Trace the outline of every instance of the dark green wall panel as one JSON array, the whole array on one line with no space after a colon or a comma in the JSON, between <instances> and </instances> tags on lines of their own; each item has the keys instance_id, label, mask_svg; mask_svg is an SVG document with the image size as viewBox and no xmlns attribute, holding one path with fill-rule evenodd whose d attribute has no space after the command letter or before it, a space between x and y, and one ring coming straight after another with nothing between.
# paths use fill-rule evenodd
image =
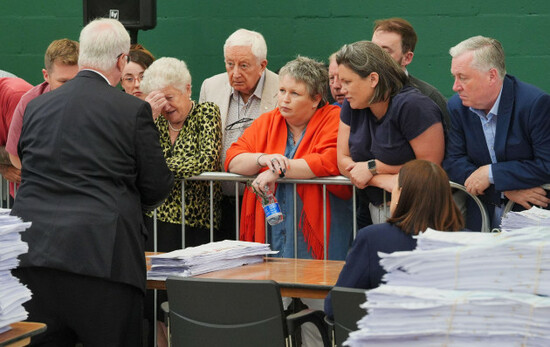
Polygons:
<instances>
[{"instance_id":1,"label":"dark green wall panel","mask_svg":"<svg viewBox=\"0 0 550 347\"><path fill-rule=\"evenodd\" d=\"M225 1L206 0L200 1L158 0L156 29L139 32L139 40L157 56L174 56L187 62L193 77L193 95L197 97L203 79L224 70L222 47L227 35L241 27L259 31L265 36L268 46L269 69L276 70L298 54L324 60L343 44L371 37L372 26L375 19L396 16L405 18L413 24L419 36L414 62L408 67L411 73L435 85L446 96L452 95L449 48L465 38L478 34L495 37L503 43L507 56L507 71L550 92L550 80L547 75L550 63L550 0L455 1L442 0L378 1L337 1L317 0L245 1L241 0ZM0 5L0 31L3 45L0 51L0 68L14 73L35 84L40 82L44 50L52 40L64 37L77 39L82 26L82 0L1 0Z\"/></svg>"}]
</instances>

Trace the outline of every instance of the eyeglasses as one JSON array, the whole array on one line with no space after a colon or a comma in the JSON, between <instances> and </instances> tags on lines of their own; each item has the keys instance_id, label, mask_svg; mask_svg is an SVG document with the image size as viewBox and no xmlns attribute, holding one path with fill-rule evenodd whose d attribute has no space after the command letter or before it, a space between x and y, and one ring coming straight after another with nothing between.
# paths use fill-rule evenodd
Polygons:
<instances>
[{"instance_id":1,"label":"eyeglasses","mask_svg":"<svg viewBox=\"0 0 550 347\"><path fill-rule=\"evenodd\" d=\"M125 55L126 59L126 63L129 63L130 61L130 56L128 54L122 53L120 54L116 57L117 61L122 55Z\"/></svg>"},{"instance_id":2,"label":"eyeglasses","mask_svg":"<svg viewBox=\"0 0 550 347\"><path fill-rule=\"evenodd\" d=\"M143 78L143 74L141 74L137 76L129 75L125 76L122 78L122 82L126 84L134 84L136 80L137 81L141 83L141 82Z\"/></svg>"},{"instance_id":3,"label":"eyeglasses","mask_svg":"<svg viewBox=\"0 0 550 347\"><path fill-rule=\"evenodd\" d=\"M226 126L226 128L225 128L227 131L232 130L241 129L239 128L244 128L247 124L255 119L251 118L245 117L246 118L239 119L236 121Z\"/></svg>"}]
</instances>

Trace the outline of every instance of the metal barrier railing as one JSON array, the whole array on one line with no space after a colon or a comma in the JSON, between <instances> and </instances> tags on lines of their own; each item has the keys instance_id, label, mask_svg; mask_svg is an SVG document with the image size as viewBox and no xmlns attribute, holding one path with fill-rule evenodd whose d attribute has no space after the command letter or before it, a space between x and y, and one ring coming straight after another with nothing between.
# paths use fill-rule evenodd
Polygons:
<instances>
[{"instance_id":1,"label":"metal barrier railing","mask_svg":"<svg viewBox=\"0 0 550 347\"><path fill-rule=\"evenodd\" d=\"M239 211L240 206L239 201L240 194L239 183L245 183L255 178L255 176L244 176L236 174L221 172L205 172L200 175L189 178L182 182L182 248L185 248L185 225L184 221L185 207L185 181L209 181L210 185L210 240L214 241L213 212L213 188L214 182L235 182L235 200L236 212L235 219L236 223L235 228L236 232L235 239L239 239L239 220L240 216ZM293 184L294 222L294 256L297 257L297 246L298 218L296 184L323 184L323 211L324 221L323 225L324 255L324 259L328 259L327 221L326 200L326 185L352 185L349 179L343 176L333 176L331 177L326 177L307 179L294 179L284 178L276 180L279 183L284 183ZM451 187L461 190L474 200L480 211L482 218L481 232L490 232L490 225L487 212L483 204L478 197L467 192L466 188L462 185L450 181ZM356 188L353 187L352 203L353 229L353 240L357 234L357 209ZM383 202L385 213L387 208L387 197L385 193ZM266 230L265 240L268 241L268 234L267 222L265 222ZM156 218L155 220L155 241L156 239Z\"/></svg>"},{"instance_id":2,"label":"metal barrier railing","mask_svg":"<svg viewBox=\"0 0 550 347\"><path fill-rule=\"evenodd\" d=\"M208 181L210 184L210 240L214 241L213 211L214 205L213 198L214 182L234 182L235 186L235 204L236 208L235 215L235 227L236 233L235 238L239 239L239 232L240 206L239 202L240 194L239 183L245 183L255 178L255 176L244 176L230 173L220 172L206 172L199 175L185 179L182 183L182 197L185 197L185 181ZM343 176L334 176L332 177L327 177L307 179L292 179L286 178L278 179L276 183L284 183L293 184L294 220L294 240L297 240L298 211L296 211L297 205L297 201L296 184L323 184L323 211L324 221L323 225L324 245L328 244L327 236L326 185L351 185L349 179ZM354 239L357 233L356 212L356 193L354 188L352 197L353 235ZM182 248L185 248L185 225L184 221L185 209L185 199L182 198ZM328 247L324 247L324 259L328 259ZM297 258L297 242L294 242L294 254ZM155 230L155 252L156 250L156 219L154 220ZM267 222L265 222L266 228L266 240L268 240L268 234Z\"/></svg>"},{"instance_id":3,"label":"metal barrier railing","mask_svg":"<svg viewBox=\"0 0 550 347\"><path fill-rule=\"evenodd\" d=\"M239 230L240 208L239 200L240 194L239 183L244 183L255 178L255 176L244 176L236 174L221 172L206 172L197 176L191 177L182 181L182 248L185 248L185 225L184 221L185 209L185 181L209 181L210 185L210 240L214 241L214 228L213 224L214 214L214 201L213 203L214 182L235 182L235 228L236 232L235 239L239 239ZM326 200L326 185L352 185L349 179L343 176L328 177L305 179L294 179L284 178L276 180L279 183L284 183L293 184L294 220L294 240L297 240L297 218L296 184L323 184L323 211L324 221L323 225L324 239L324 245L327 245ZM464 186L451 181L450 182L451 187L458 189L464 192L472 199L480 209L482 220L481 232L490 232L490 226L488 214L483 204L478 197L467 192ZM16 185L2 178L0 185L1 208L11 208L10 197L10 185L13 185L15 194L17 189ZM357 234L357 207L356 188L353 187L352 201L353 231L353 240ZM156 210L154 216L154 250L157 251L157 235ZM505 209L506 213L510 210L513 204L509 202ZM387 209L387 197L384 193L384 209ZM295 257L297 257L297 243L294 241L294 249ZM324 258L327 259L328 247L324 247ZM546 184L542 188L549 189L550 185ZM268 239L267 235L268 229L266 226L266 240Z\"/></svg>"}]
</instances>

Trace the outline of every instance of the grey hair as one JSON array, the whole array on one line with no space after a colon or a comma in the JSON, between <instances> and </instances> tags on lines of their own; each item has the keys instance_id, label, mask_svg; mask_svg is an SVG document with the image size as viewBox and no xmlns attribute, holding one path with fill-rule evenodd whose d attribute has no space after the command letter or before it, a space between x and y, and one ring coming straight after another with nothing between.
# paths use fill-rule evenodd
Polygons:
<instances>
[{"instance_id":1,"label":"grey hair","mask_svg":"<svg viewBox=\"0 0 550 347\"><path fill-rule=\"evenodd\" d=\"M188 84L191 85L191 76L186 64L184 61L170 57L163 57L153 62L144 72L143 79L140 85L140 88L144 94L148 94L155 90L160 90L166 87L171 86L185 93Z\"/></svg>"},{"instance_id":2,"label":"grey hair","mask_svg":"<svg viewBox=\"0 0 550 347\"><path fill-rule=\"evenodd\" d=\"M376 86L372 97L369 103L371 104L387 100L397 94L407 82L408 78L404 71L397 64L386 51L370 41L359 41L354 43L345 45L336 53L336 60L339 65L343 65L350 69L362 78L368 77L371 73L376 72L379 76L379 80Z\"/></svg>"},{"instance_id":3,"label":"grey hair","mask_svg":"<svg viewBox=\"0 0 550 347\"><path fill-rule=\"evenodd\" d=\"M239 29L228 37L225 43L223 48L224 52L224 59L225 57L227 47L240 46L246 46L250 47L253 54L256 57L258 64L265 60L267 56L267 46L264 38L261 34L257 32L244 29Z\"/></svg>"},{"instance_id":4,"label":"grey hair","mask_svg":"<svg viewBox=\"0 0 550 347\"><path fill-rule=\"evenodd\" d=\"M80 49L78 61L79 67L94 68L104 72L110 72L116 67L117 61L117 56L121 54L128 54L130 47L130 36L122 24L118 21L113 19L102 18L94 20L85 26L81 31L79 40L80 44Z\"/></svg>"},{"instance_id":5,"label":"grey hair","mask_svg":"<svg viewBox=\"0 0 550 347\"><path fill-rule=\"evenodd\" d=\"M317 95L321 95L321 101L318 105L317 108L323 107L327 101L327 86L329 81L327 68L324 64L307 57L299 56L297 58L285 64L279 71L279 79L281 79L285 76L289 76L296 80L305 84L311 99L314 99Z\"/></svg>"},{"instance_id":6,"label":"grey hair","mask_svg":"<svg viewBox=\"0 0 550 347\"><path fill-rule=\"evenodd\" d=\"M498 40L492 38L481 36L475 36L465 40L450 48L449 53L453 59L467 52L473 51L473 59L471 65L474 68L481 71L487 71L494 67L497 71L500 79L504 79L506 74L505 59L505 55L504 50L501 44Z\"/></svg>"}]
</instances>

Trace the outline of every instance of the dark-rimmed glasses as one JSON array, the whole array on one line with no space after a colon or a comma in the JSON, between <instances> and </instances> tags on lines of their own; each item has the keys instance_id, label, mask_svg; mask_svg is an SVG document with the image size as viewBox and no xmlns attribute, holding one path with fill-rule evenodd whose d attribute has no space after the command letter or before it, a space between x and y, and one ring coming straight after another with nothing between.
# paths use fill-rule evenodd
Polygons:
<instances>
[{"instance_id":1,"label":"dark-rimmed glasses","mask_svg":"<svg viewBox=\"0 0 550 347\"><path fill-rule=\"evenodd\" d=\"M246 118L239 119L236 121L226 126L225 130L233 130L245 127L247 125L245 124L254 120L253 118L244 117Z\"/></svg>"}]
</instances>

